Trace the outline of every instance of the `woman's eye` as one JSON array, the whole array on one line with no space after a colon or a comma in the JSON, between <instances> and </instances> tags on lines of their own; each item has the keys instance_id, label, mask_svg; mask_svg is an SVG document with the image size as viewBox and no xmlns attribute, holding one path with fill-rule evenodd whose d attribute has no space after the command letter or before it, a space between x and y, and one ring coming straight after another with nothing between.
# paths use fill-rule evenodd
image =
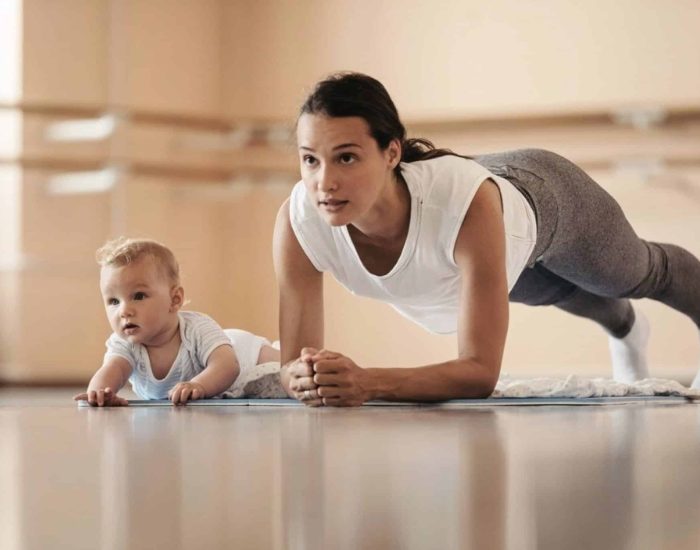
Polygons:
<instances>
[{"instance_id":1,"label":"woman's eye","mask_svg":"<svg viewBox=\"0 0 700 550\"><path fill-rule=\"evenodd\" d=\"M309 166L311 166L316 163L316 159L314 157L307 155L306 155L302 157L302 159L303 163Z\"/></svg>"},{"instance_id":2,"label":"woman's eye","mask_svg":"<svg viewBox=\"0 0 700 550\"><path fill-rule=\"evenodd\" d=\"M137 292L136 294L135 292L134 299L137 300L142 300L146 298L146 294L142 292Z\"/></svg>"},{"instance_id":3,"label":"woman's eye","mask_svg":"<svg viewBox=\"0 0 700 550\"><path fill-rule=\"evenodd\" d=\"M341 164L350 164L356 160L356 159L355 155L348 153L347 154L343 154L339 156L339 160Z\"/></svg>"}]
</instances>

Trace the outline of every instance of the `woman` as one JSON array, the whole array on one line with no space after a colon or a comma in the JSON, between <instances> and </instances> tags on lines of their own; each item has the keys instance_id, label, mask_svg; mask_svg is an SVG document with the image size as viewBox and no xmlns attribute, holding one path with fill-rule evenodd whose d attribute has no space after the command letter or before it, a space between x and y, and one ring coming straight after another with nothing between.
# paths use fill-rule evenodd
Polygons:
<instances>
[{"instance_id":1,"label":"woman","mask_svg":"<svg viewBox=\"0 0 700 550\"><path fill-rule=\"evenodd\" d=\"M650 297L685 313L700 327L700 261L680 247L643 241L637 237L617 203L579 168L559 155L539 150L522 150L469 158L435 147L425 139L408 139L394 104L382 84L367 75L346 72L321 81L302 106L296 129L302 178L280 210L275 226L274 259L280 290L280 330L282 350L282 382L289 395L309 405L352 406L372 399L429 401L490 396L498 379L507 331L509 300L534 305L549 304L598 322L609 334L614 377L625 382L647 376L645 352L649 325L628 299ZM352 292L388 302L404 315L435 333L457 333L459 350L455 360L415 368L364 369L340 353L323 349L322 271L329 271Z\"/></svg>"}]
</instances>

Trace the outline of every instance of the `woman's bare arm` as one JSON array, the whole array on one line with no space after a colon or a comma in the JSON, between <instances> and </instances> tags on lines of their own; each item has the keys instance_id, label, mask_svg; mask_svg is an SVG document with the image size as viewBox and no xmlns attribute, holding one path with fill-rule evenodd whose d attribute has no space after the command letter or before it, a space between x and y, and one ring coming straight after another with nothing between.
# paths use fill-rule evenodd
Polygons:
<instances>
[{"instance_id":1,"label":"woman's bare arm","mask_svg":"<svg viewBox=\"0 0 700 550\"><path fill-rule=\"evenodd\" d=\"M280 295L279 308L279 319L282 369L281 374L282 384L290 395L290 377L286 367L300 358L303 348L318 349L322 347L324 334L323 297L323 276L312 264L301 247L292 229L289 214L289 199L280 208L276 221L273 239L273 251L274 263Z\"/></svg>"},{"instance_id":2,"label":"woman's bare arm","mask_svg":"<svg viewBox=\"0 0 700 550\"><path fill-rule=\"evenodd\" d=\"M344 356L327 352L314 358L315 374L314 380L320 385L319 392L327 405L356 405L371 399L431 401L458 398L486 397L491 394L498 379L508 326L508 293L505 262L505 238L500 193L494 182L487 180L477 192L464 220L455 246L454 257L462 275L462 282L458 328L458 356L455 360L414 368L385 368L363 369Z\"/></svg>"}]
</instances>

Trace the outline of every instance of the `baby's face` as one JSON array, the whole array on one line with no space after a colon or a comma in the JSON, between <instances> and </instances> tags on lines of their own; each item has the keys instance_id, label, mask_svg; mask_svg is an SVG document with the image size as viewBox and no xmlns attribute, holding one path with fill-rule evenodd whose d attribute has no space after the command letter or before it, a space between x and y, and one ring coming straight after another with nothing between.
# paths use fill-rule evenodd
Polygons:
<instances>
[{"instance_id":1,"label":"baby's face","mask_svg":"<svg viewBox=\"0 0 700 550\"><path fill-rule=\"evenodd\" d=\"M177 317L178 305L174 300L174 286L161 272L151 257L146 256L130 264L120 267L104 266L101 271L100 287L108 319L114 332L129 342L145 345L157 345L163 343L170 335L174 321Z\"/></svg>"}]
</instances>

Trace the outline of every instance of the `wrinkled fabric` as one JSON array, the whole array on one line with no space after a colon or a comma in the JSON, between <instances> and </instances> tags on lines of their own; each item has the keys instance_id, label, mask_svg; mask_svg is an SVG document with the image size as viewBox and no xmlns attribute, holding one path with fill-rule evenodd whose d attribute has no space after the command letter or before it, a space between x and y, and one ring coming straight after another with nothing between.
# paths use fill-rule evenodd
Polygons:
<instances>
[{"instance_id":1,"label":"wrinkled fabric","mask_svg":"<svg viewBox=\"0 0 700 550\"><path fill-rule=\"evenodd\" d=\"M499 380L491 398L527 398L546 397L569 398L649 396L679 396L700 399L700 390L686 387L674 380L650 378L628 384L604 378L589 378L572 375L562 378L551 377L529 378L514 378L504 373ZM276 399L288 397L280 381L280 362L270 362L253 366L241 373L232 390L223 394L224 398L247 398Z\"/></svg>"},{"instance_id":2,"label":"wrinkled fabric","mask_svg":"<svg viewBox=\"0 0 700 550\"><path fill-rule=\"evenodd\" d=\"M700 390L688 388L674 380L650 378L628 384L604 378L587 378L571 375L565 378L546 378L516 379L504 374L500 378L492 395L493 398L556 397L584 398L589 397L663 396L679 396L693 398L700 398Z\"/></svg>"}]
</instances>

